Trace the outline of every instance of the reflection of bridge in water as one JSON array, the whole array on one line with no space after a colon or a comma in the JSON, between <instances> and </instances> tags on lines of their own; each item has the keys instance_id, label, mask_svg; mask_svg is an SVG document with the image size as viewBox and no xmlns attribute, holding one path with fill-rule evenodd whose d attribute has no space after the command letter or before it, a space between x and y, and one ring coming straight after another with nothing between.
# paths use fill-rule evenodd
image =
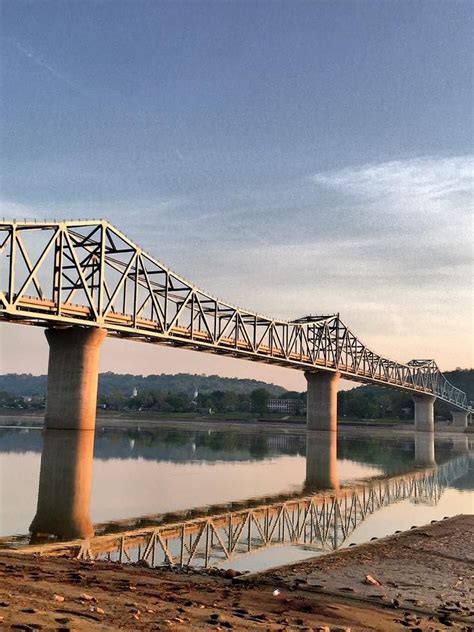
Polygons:
<instances>
[{"instance_id":1,"label":"reflection of bridge in water","mask_svg":"<svg viewBox=\"0 0 474 632\"><path fill-rule=\"evenodd\" d=\"M434 469L421 470L388 479L376 480L331 494L318 494L209 515L170 524L127 532L117 536L99 536L90 540L80 551L80 555L130 562L143 560L154 566L159 564L215 566L224 561L274 546L289 545L302 545L316 551L327 552L340 548L361 523L378 510L398 502L408 499L416 503L437 504L444 490L451 482L464 475L468 470L469 456L460 456Z\"/></svg>"},{"instance_id":2,"label":"reflection of bridge in water","mask_svg":"<svg viewBox=\"0 0 474 632\"><path fill-rule=\"evenodd\" d=\"M94 433L72 433L69 448L63 443L63 431L45 436L37 514L31 528L34 534L47 533L80 540L29 547L27 551L53 554L68 552L79 556L128 562L147 561L151 566L161 564L214 566L247 554L278 546L297 545L319 552L327 552L343 546L351 534L372 514L395 503L407 500L419 504L436 505L445 488L468 473L470 460L467 437L457 437L457 456L438 466L434 460L434 440L432 435L422 433L415 435L415 470L404 474L374 479L346 487L340 487L337 475L336 433L307 433L306 481L301 493L289 496L246 501L184 512L95 525L96 537L89 516L89 503L92 466L91 441ZM57 441L62 441L63 467L58 469ZM76 457L85 452L89 455L87 459ZM91 466L83 468L88 460Z\"/></svg>"}]
</instances>

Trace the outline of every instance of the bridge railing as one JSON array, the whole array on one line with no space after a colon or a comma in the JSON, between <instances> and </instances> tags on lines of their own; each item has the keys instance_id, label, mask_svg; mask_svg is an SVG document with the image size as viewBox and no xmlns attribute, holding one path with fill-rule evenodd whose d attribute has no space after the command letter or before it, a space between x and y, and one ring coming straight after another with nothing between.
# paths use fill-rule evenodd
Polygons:
<instances>
[{"instance_id":1,"label":"bridge railing","mask_svg":"<svg viewBox=\"0 0 474 632\"><path fill-rule=\"evenodd\" d=\"M225 354L306 370L338 371L347 379L396 387L412 392L430 393L460 408L468 409L466 394L449 383L432 360L414 361L404 364L379 356L361 342L336 314L285 321L271 318L233 306L207 294L167 268L136 245L107 221L40 222L5 222L0 224L0 317L13 321L46 326L56 323L103 327L113 335Z\"/></svg>"}]
</instances>

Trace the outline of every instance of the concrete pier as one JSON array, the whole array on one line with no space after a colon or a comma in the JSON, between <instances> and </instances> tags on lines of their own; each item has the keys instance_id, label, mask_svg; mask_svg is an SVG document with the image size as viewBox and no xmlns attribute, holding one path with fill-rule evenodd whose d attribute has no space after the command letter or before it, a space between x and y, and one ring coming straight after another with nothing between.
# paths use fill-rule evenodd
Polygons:
<instances>
[{"instance_id":1,"label":"concrete pier","mask_svg":"<svg viewBox=\"0 0 474 632\"><path fill-rule=\"evenodd\" d=\"M468 425L468 414L466 411L452 410L451 413L453 421L453 429L464 430Z\"/></svg>"},{"instance_id":2,"label":"concrete pier","mask_svg":"<svg viewBox=\"0 0 474 632\"><path fill-rule=\"evenodd\" d=\"M337 432L337 394L339 378L339 374L322 371L305 372L305 377L307 381L307 430L328 431Z\"/></svg>"},{"instance_id":3,"label":"concrete pier","mask_svg":"<svg viewBox=\"0 0 474 632\"><path fill-rule=\"evenodd\" d=\"M50 349L49 357L47 395L45 418L45 428L54 429L95 430L95 424L100 347L106 335L106 331L96 328L69 327L69 328L46 329L45 333Z\"/></svg>"},{"instance_id":4,"label":"concrete pier","mask_svg":"<svg viewBox=\"0 0 474 632\"><path fill-rule=\"evenodd\" d=\"M423 468L436 467L434 434L433 432L415 432L415 466Z\"/></svg>"},{"instance_id":5,"label":"concrete pier","mask_svg":"<svg viewBox=\"0 0 474 632\"><path fill-rule=\"evenodd\" d=\"M413 396L414 406L415 428L415 432L434 432L434 404L436 397L431 395L423 394L418 394Z\"/></svg>"},{"instance_id":6,"label":"concrete pier","mask_svg":"<svg viewBox=\"0 0 474 632\"><path fill-rule=\"evenodd\" d=\"M29 529L34 537L41 535L55 536L62 539L85 538L91 537L94 533L92 522L90 516L90 503L93 463L94 430L79 431L69 430L44 430L37 508L36 515Z\"/></svg>"},{"instance_id":7,"label":"concrete pier","mask_svg":"<svg viewBox=\"0 0 474 632\"><path fill-rule=\"evenodd\" d=\"M339 490L339 484L337 472L337 433L330 431L308 431L306 434L306 468L305 491L310 492L328 489L335 490Z\"/></svg>"}]
</instances>

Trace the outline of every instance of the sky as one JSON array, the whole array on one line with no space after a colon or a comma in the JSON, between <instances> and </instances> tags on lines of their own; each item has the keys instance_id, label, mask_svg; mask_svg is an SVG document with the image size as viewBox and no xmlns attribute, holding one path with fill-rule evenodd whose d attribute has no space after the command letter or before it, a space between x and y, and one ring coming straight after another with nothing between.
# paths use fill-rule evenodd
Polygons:
<instances>
[{"instance_id":1,"label":"sky","mask_svg":"<svg viewBox=\"0 0 474 632\"><path fill-rule=\"evenodd\" d=\"M204 290L240 307L283 318L337 312L363 342L377 352L392 359L434 358L442 370L473 366L473 61L474 6L469 1L251 1L239 2L118 0L88 1L2 0L1 5L1 149L0 218L107 218L144 249ZM140 374L190 372L262 379L302 390L305 382L301 372L187 351L107 339L102 352L101 369ZM2 324L0 328L0 372L47 372L47 345L41 329Z\"/></svg>"}]
</instances>

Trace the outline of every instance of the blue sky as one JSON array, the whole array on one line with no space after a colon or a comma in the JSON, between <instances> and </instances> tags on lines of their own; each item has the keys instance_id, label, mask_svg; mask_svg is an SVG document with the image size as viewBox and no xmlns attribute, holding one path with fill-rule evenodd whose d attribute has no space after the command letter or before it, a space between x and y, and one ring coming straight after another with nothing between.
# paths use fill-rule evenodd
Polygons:
<instances>
[{"instance_id":1,"label":"blue sky","mask_svg":"<svg viewBox=\"0 0 474 632\"><path fill-rule=\"evenodd\" d=\"M435 357L443 368L472 365L472 339L473 63L473 5L467 1L237 2L79 1L59 2L8 0L2 1L2 138L0 214L6 217L107 217L138 243L185 277L230 302L285 318L335 310L377 351L394 358ZM140 347L140 359L128 366L132 373L188 370L268 377L291 386L301 383L300 374L201 355ZM31 371L43 372L47 364L42 332L20 330L33 349ZM21 370L12 351L18 328L4 326L2 370ZM104 368L126 370L118 343L108 342L103 361Z\"/></svg>"}]
</instances>

